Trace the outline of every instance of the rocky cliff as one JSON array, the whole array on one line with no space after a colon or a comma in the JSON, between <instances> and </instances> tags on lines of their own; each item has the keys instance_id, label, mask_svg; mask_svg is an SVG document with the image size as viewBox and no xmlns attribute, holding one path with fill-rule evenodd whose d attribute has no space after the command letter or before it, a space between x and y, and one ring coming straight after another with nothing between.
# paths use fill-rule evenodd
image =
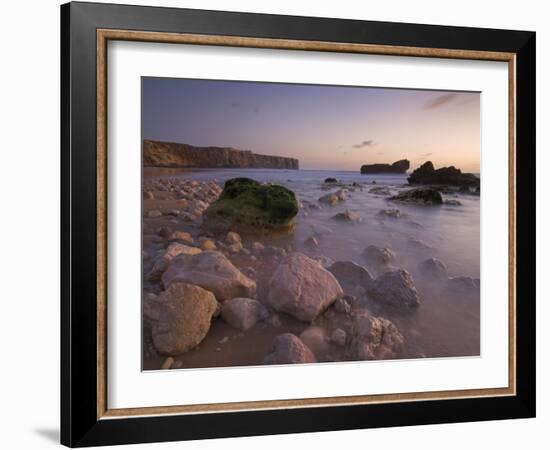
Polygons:
<instances>
[{"instance_id":1,"label":"rocky cliff","mask_svg":"<svg viewBox=\"0 0 550 450\"><path fill-rule=\"evenodd\" d=\"M186 144L144 140L143 145L143 166L166 167L199 168L263 168L286 169L299 169L299 159L257 154L253 152L221 147L197 147Z\"/></svg>"},{"instance_id":2,"label":"rocky cliff","mask_svg":"<svg viewBox=\"0 0 550 450\"><path fill-rule=\"evenodd\" d=\"M360 170L361 170L361 174L371 174L394 173L405 173L409 169L410 165L409 161L405 159L394 162L393 164L375 164L363 165Z\"/></svg>"}]
</instances>

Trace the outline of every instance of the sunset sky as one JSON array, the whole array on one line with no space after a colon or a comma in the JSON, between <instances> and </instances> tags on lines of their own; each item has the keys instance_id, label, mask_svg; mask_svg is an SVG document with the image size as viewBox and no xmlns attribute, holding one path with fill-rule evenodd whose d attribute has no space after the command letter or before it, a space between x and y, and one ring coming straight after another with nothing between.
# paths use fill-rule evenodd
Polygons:
<instances>
[{"instance_id":1,"label":"sunset sky","mask_svg":"<svg viewBox=\"0 0 550 450\"><path fill-rule=\"evenodd\" d=\"M156 78L143 78L142 104L143 138L205 146L231 147L258 153L299 158L301 169L359 170L362 164L386 162L390 163L403 158L410 159L412 169L430 159L436 167L454 165L467 172L479 172L480 156L480 93L352 87Z\"/></svg>"}]
</instances>

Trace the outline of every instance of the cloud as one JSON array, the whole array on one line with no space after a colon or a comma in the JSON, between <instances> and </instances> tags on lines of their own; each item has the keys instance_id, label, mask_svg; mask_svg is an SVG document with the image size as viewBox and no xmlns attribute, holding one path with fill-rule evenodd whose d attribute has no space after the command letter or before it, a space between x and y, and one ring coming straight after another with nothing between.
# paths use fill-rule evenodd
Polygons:
<instances>
[{"instance_id":1,"label":"cloud","mask_svg":"<svg viewBox=\"0 0 550 450\"><path fill-rule=\"evenodd\" d=\"M423 109L427 110L431 109L435 109L443 106L451 102L457 97L457 93L450 93L446 94L440 95L428 101L423 105Z\"/></svg>"},{"instance_id":2,"label":"cloud","mask_svg":"<svg viewBox=\"0 0 550 450\"><path fill-rule=\"evenodd\" d=\"M359 149L367 147L371 147L375 144L373 139L371 139L363 141L360 143L352 145L353 148L355 148Z\"/></svg>"},{"instance_id":3,"label":"cloud","mask_svg":"<svg viewBox=\"0 0 550 450\"><path fill-rule=\"evenodd\" d=\"M433 154L432 152L428 152L430 153L425 153L418 156L418 159L423 159L427 158Z\"/></svg>"},{"instance_id":4,"label":"cloud","mask_svg":"<svg viewBox=\"0 0 550 450\"><path fill-rule=\"evenodd\" d=\"M240 101L233 100L233 101L226 102L227 105L233 108L239 108L241 105Z\"/></svg>"}]
</instances>

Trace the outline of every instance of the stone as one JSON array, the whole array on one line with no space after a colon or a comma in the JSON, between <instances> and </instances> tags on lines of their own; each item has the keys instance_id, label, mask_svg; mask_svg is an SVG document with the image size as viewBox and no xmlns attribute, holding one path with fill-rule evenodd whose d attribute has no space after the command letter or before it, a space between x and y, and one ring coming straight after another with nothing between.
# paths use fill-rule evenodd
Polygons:
<instances>
[{"instance_id":1,"label":"stone","mask_svg":"<svg viewBox=\"0 0 550 450\"><path fill-rule=\"evenodd\" d=\"M385 196L389 196L392 194L391 193L388 187L384 186L375 186L371 188L370 188L368 192L377 195Z\"/></svg>"},{"instance_id":2,"label":"stone","mask_svg":"<svg viewBox=\"0 0 550 450\"><path fill-rule=\"evenodd\" d=\"M206 209L203 214L203 225L208 228L220 231L236 230L253 233L282 231L287 232L291 231L294 227L298 210L298 203L294 193L283 186L268 184L262 184L248 178L235 178L226 181L223 191L219 198Z\"/></svg>"},{"instance_id":3,"label":"stone","mask_svg":"<svg viewBox=\"0 0 550 450\"><path fill-rule=\"evenodd\" d=\"M374 280L369 287L367 291L370 297L377 302L394 307L404 307L409 308L418 306L421 302L412 277L409 272L403 269L396 269L398 270L389 271L383 274Z\"/></svg>"},{"instance_id":4,"label":"stone","mask_svg":"<svg viewBox=\"0 0 550 450\"><path fill-rule=\"evenodd\" d=\"M337 299L343 295L342 288L332 273L323 268L320 264L301 253L295 252L284 258L275 271L269 283L267 302L277 311L286 313L301 321L311 322Z\"/></svg>"},{"instance_id":5,"label":"stone","mask_svg":"<svg viewBox=\"0 0 550 450\"><path fill-rule=\"evenodd\" d=\"M398 209L394 208L390 208L388 209L384 209L379 211L378 215L384 217L390 218L397 219L404 216L404 214Z\"/></svg>"},{"instance_id":6,"label":"stone","mask_svg":"<svg viewBox=\"0 0 550 450\"><path fill-rule=\"evenodd\" d=\"M318 199L319 202L333 206L339 203L340 201L338 197L333 193L329 193L322 196Z\"/></svg>"},{"instance_id":7,"label":"stone","mask_svg":"<svg viewBox=\"0 0 550 450\"><path fill-rule=\"evenodd\" d=\"M367 360L382 359L396 357L399 352L402 348L404 343L404 338L395 325L390 321L384 318L371 315L368 311L364 310L355 313L350 333L349 346L348 350L352 358L359 360Z\"/></svg>"},{"instance_id":8,"label":"stone","mask_svg":"<svg viewBox=\"0 0 550 450\"><path fill-rule=\"evenodd\" d=\"M205 289L212 292L218 301L221 301L237 297L254 297L256 290L256 283L248 278L233 265L226 256L219 252L215 251L205 251L196 255L181 254L172 260L168 268L162 276L163 285L167 287L176 282L183 282L192 283Z\"/></svg>"},{"instance_id":9,"label":"stone","mask_svg":"<svg viewBox=\"0 0 550 450\"><path fill-rule=\"evenodd\" d=\"M462 204L459 200L453 199L448 199L444 201L445 206L446 205L453 206L461 206Z\"/></svg>"},{"instance_id":10,"label":"stone","mask_svg":"<svg viewBox=\"0 0 550 450\"><path fill-rule=\"evenodd\" d=\"M394 261L396 257L395 253L390 249L386 247L379 247L374 245L370 245L364 250L363 255L368 261L377 265L386 265Z\"/></svg>"},{"instance_id":11,"label":"stone","mask_svg":"<svg viewBox=\"0 0 550 450\"><path fill-rule=\"evenodd\" d=\"M185 245L178 243L171 243L160 257L156 258L152 268L148 273L146 278L150 281L159 281L162 275L168 267L173 258L181 254L193 255L201 253L203 251L198 248Z\"/></svg>"},{"instance_id":12,"label":"stone","mask_svg":"<svg viewBox=\"0 0 550 450\"><path fill-rule=\"evenodd\" d=\"M167 358L166 358L160 368L161 370L170 369L172 366L174 362L174 358L173 357L169 357Z\"/></svg>"},{"instance_id":13,"label":"stone","mask_svg":"<svg viewBox=\"0 0 550 450\"><path fill-rule=\"evenodd\" d=\"M159 210L151 210L147 213L147 217L150 218L158 218L162 216L162 212Z\"/></svg>"},{"instance_id":14,"label":"stone","mask_svg":"<svg viewBox=\"0 0 550 450\"><path fill-rule=\"evenodd\" d=\"M209 239L208 238L204 239L201 239L199 245L201 249L206 251L211 250L216 250L216 245L213 239Z\"/></svg>"},{"instance_id":15,"label":"stone","mask_svg":"<svg viewBox=\"0 0 550 450\"><path fill-rule=\"evenodd\" d=\"M171 231L168 227L164 226L160 226L156 231L156 234L161 237L167 239L165 238L169 238L171 235Z\"/></svg>"},{"instance_id":16,"label":"stone","mask_svg":"<svg viewBox=\"0 0 550 450\"><path fill-rule=\"evenodd\" d=\"M252 245L252 250L255 252L261 252L264 250L265 246L259 242L255 241Z\"/></svg>"},{"instance_id":17,"label":"stone","mask_svg":"<svg viewBox=\"0 0 550 450\"><path fill-rule=\"evenodd\" d=\"M367 289L374 279L373 277L367 269L351 261L337 261L327 268L336 278L346 293L351 292L355 292L357 287Z\"/></svg>"},{"instance_id":18,"label":"stone","mask_svg":"<svg viewBox=\"0 0 550 450\"><path fill-rule=\"evenodd\" d=\"M332 333L330 339L334 344L340 347L344 347L346 343L347 334L346 333L343 329L339 328L336 328Z\"/></svg>"},{"instance_id":19,"label":"stone","mask_svg":"<svg viewBox=\"0 0 550 450\"><path fill-rule=\"evenodd\" d=\"M299 337L302 342L313 352L317 359L319 359L328 352L329 348L328 342L328 338L324 330L321 327L313 326L308 328L301 333Z\"/></svg>"},{"instance_id":20,"label":"stone","mask_svg":"<svg viewBox=\"0 0 550 450\"><path fill-rule=\"evenodd\" d=\"M310 247L308 248L314 249L319 247L319 243L315 237L313 236L309 236L304 242L305 246Z\"/></svg>"},{"instance_id":21,"label":"stone","mask_svg":"<svg viewBox=\"0 0 550 450\"><path fill-rule=\"evenodd\" d=\"M411 237L410 236L407 240L408 245L409 245L418 249L423 250L428 250L432 249L432 246L421 240Z\"/></svg>"},{"instance_id":22,"label":"stone","mask_svg":"<svg viewBox=\"0 0 550 450\"><path fill-rule=\"evenodd\" d=\"M172 356L184 353L198 345L204 338L209 330L212 316L218 305L213 294L197 286L185 283L173 283L168 289L164 291L156 298L149 301L153 344L159 354Z\"/></svg>"},{"instance_id":23,"label":"stone","mask_svg":"<svg viewBox=\"0 0 550 450\"><path fill-rule=\"evenodd\" d=\"M171 239L174 240L180 241L186 244L190 245L194 243L194 240L190 233L183 231L174 231L171 236Z\"/></svg>"},{"instance_id":24,"label":"stone","mask_svg":"<svg viewBox=\"0 0 550 450\"><path fill-rule=\"evenodd\" d=\"M332 217L332 219L344 222L355 223L360 222L361 220L359 216L355 213L349 210L345 210L344 212L338 213Z\"/></svg>"},{"instance_id":25,"label":"stone","mask_svg":"<svg viewBox=\"0 0 550 450\"><path fill-rule=\"evenodd\" d=\"M430 278L439 280L446 279L448 276L447 266L444 263L437 259L432 257L425 260L420 264L420 269L421 273Z\"/></svg>"},{"instance_id":26,"label":"stone","mask_svg":"<svg viewBox=\"0 0 550 450\"><path fill-rule=\"evenodd\" d=\"M457 186L463 188L478 188L480 185L480 179L472 173L462 173L460 169L458 169L453 166L440 168L436 170L432 162L428 161L412 172L408 179L409 184L447 185L452 186Z\"/></svg>"},{"instance_id":27,"label":"stone","mask_svg":"<svg viewBox=\"0 0 550 450\"><path fill-rule=\"evenodd\" d=\"M153 199L155 198L153 192L149 190L148 191L144 191L143 196L144 199Z\"/></svg>"},{"instance_id":28,"label":"stone","mask_svg":"<svg viewBox=\"0 0 550 450\"><path fill-rule=\"evenodd\" d=\"M264 360L264 364L284 364L307 363L313 363L317 360L312 352L296 335L289 333L285 333L277 336L273 341L270 354L267 355Z\"/></svg>"},{"instance_id":29,"label":"stone","mask_svg":"<svg viewBox=\"0 0 550 450\"><path fill-rule=\"evenodd\" d=\"M365 165L361 166L360 170L361 174L371 174L394 173L404 173L408 170L410 166L410 162L406 159L402 159L391 164L383 163Z\"/></svg>"},{"instance_id":30,"label":"stone","mask_svg":"<svg viewBox=\"0 0 550 450\"><path fill-rule=\"evenodd\" d=\"M221 316L223 320L235 328L245 331L253 327L259 321L267 319L269 316L267 309L257 300L248 298L234 298L224 301L222 304Z\"/></svg>"},{"instance_id":31,"label":"stone","mask_svg":"<svg viewBox=\"0 0 550 450\"><path fill-rule=\"evenodd\" d=\"M240 244L242 241L240 236L238 233L230 231L231 232L228 232L225 239L225 243L228 245L236 244Z\"/></svg>"},{"instance_id":32,"label":"stone","mask_svg":"<svg viewBox=\"0 0 550 450\"><path fill-rule=\"evenodd\" d=\"M325 183L336 183L339 181L335 178L329 177L324 180Z\"/></svg>"},{"instance_id":33,"label":"stone","mask_svg":"<svg viewBox=\"0 0 550 450\"><path fill-rule=\"evenodd\" d=\"M422 205L441 205L443 201L441 194L436 189L430 188L416 188L405 191L399 193L391 198L392 201L397 201L401 202L412 203Z\"/></svg>"}]
</instances>

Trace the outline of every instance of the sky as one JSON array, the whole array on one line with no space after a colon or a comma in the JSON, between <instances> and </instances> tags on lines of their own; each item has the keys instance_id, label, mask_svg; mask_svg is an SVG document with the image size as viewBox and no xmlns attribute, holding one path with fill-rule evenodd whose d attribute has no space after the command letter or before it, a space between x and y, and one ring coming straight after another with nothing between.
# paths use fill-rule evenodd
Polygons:
<instances>
[{"instance_id":1,"label":"sky","mask_svg":"<svg viewBox=\"0 0 550 450\"><path fill-rule=\"evenodd\" d=\"M227 81L143 77L142 82L142 127L143 139L184 143L196 146L220 146L252 151L256 153L299 158L301 169L359 170L360 165L374 163L389 163L405 158L410 161L412 170L429 159L437 167L453 165L467 172L479 173L480 157L480 93L400 89Z\"/></svg>"}]
</instances>

